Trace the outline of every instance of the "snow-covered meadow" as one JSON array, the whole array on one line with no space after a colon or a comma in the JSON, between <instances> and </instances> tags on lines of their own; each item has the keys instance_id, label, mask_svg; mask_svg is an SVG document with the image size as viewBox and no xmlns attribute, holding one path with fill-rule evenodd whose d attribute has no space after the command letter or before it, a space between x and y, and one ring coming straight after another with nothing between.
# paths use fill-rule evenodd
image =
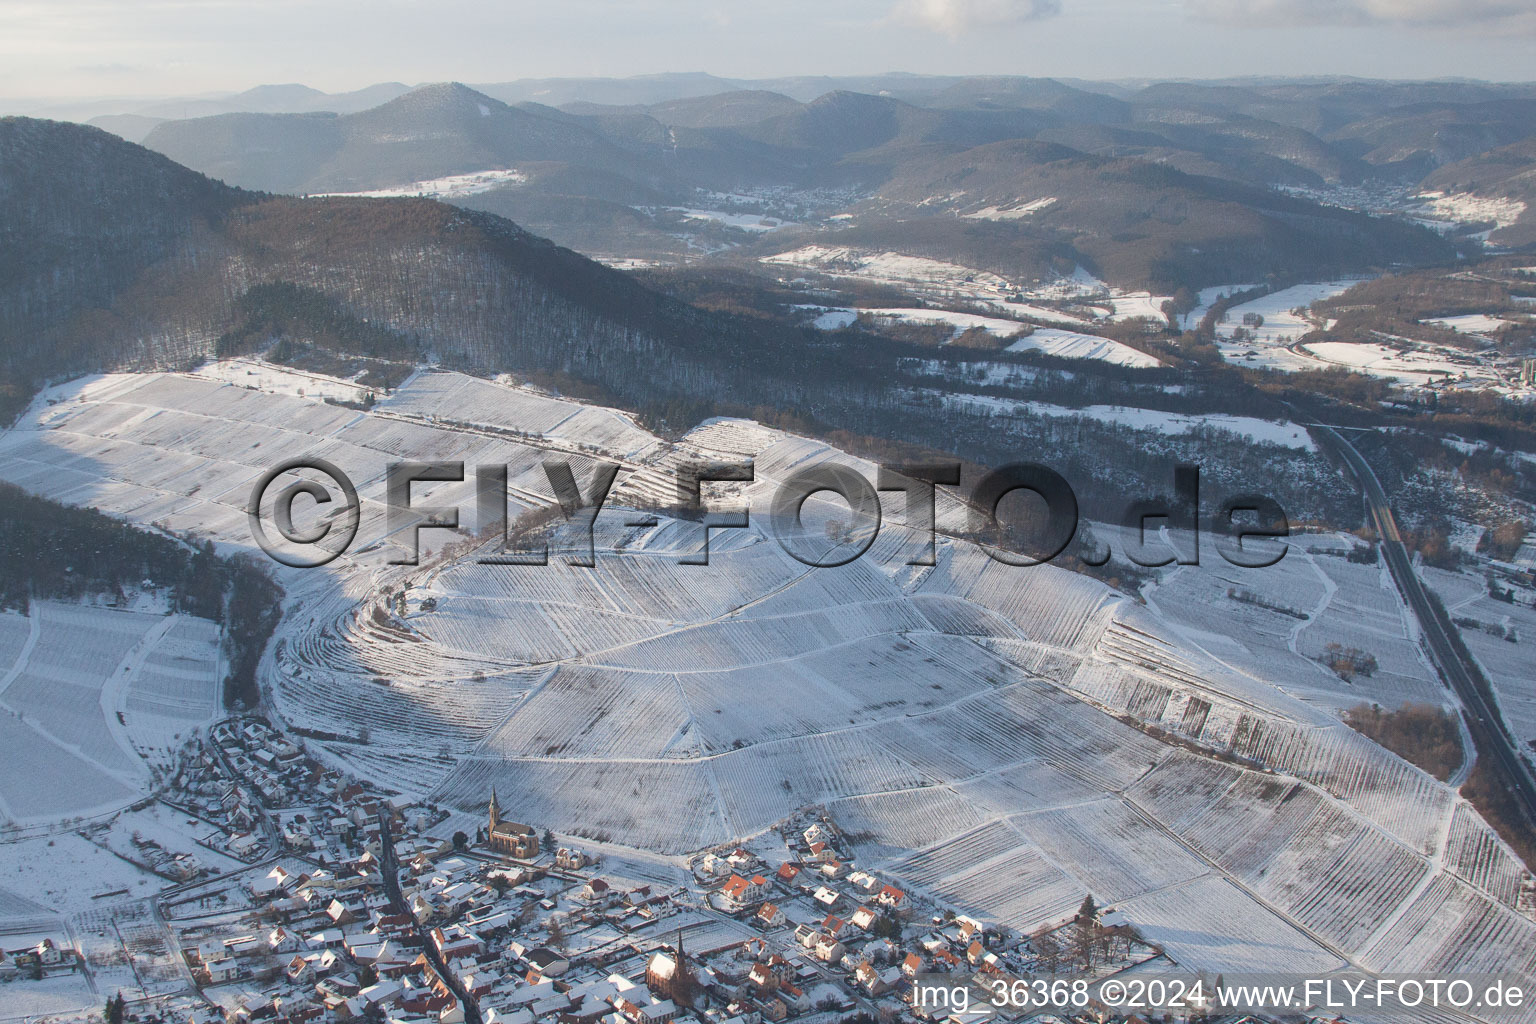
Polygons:
<instances>
[{"instance_id":1,"label":"snow-covered meadow","mask_svg":"<svg viewBox=\"0 0 1536 1024\"><path fill-rule=\"evenodd\" d=\"M899 253L814 244L762 258L764 263L790 268L801 268L835 276L853 277L899 287L912 288L923 292L965 296L981 295L991 298L1001 298L1017 289L1001 275L935 259Z\"/></svg>"},{"instance_id":2,"label":"snow-covered meadow","mask_svg":"<svg viewBox=\"0 0 1536 1024\"><path fill-rule=\"evenodd\" d=\"M767 232L795 225L791 222L770 215L761 213L681 207L665 207L669 211L681 215L685 220L719 224L725 227L756 233Z\"/></svg>"},{"instance_id":3,"label":"snow-covered meadow","mask_svg":"<svg viewBox=\"0 0 1536 1024\"><path fill-rule=\"evenodd\" d=\"M525 173L515 168L501 168L460 174L413 182L398 186L351 192L317 193L315 197L398 198L418 196L442 200L464 198L506 187L524 184L529 179Z\"/></svg>"},{"instance_id":4,"label":"snow-covered meadow","mask_svg":"<svg viewBox=\"0 0 1536 1024\"><path fill-rule=\"evenodd\" d=\"M0 777L0 810L6 821L27 826L110 812L136 799L148 780L147 765L166 764L180 743L212 722L220 711L218 635L215 623L183 616L153 615L109 608L33 601L28 617L0 612L0 741L5 743L10 770Z\"/></svg>"},{"instance_id":5,"label":"snow-covered meadow","mask_svg":"<svg viewBox=\"0 0 1536 1024\"><path fill-rule=\"evenodd\" d=\"M960 392L929 392L932 396L946 405L986 415L1028 415L1062 419L1087 419L1116 424L1138 431L1150 431L1167 435L1202 435L1225 436L1254 444L1272 444L1287 448L1315 450L1315 445L1304 426L1288 421L1274 421L1228 414L1184 414L1130 407L1098 405L1077 408Z\"/></svg>"},{"instance_id":6,"label":"snow-covered meadow","mask_svg":"<svg viewBox=\"0 0 1536 1024\"><path fill-rule=\"evenodd\" d=\"M1517 222L1526 210L1526 202L1512 198L1479 196L1472 193L1460 192L1427 191L1414 197L1415 203L1409 207L1409 212L1430 225L1447 231L1463 225L1492 224L1499 228L1510 226Z\"/></svg>"},{"instance_id":7,"label":"snow-covered meadow","mask_svg":"<svg viewBox=\"0 0 1536 1024\"><path fill-rule=\"evenodd\" d=\"M1359 283L1359 278L1300 285L1280 290L1232 307L1227 312L1225 321L1217 327L1218 347L1228 361L1281 370L1316 369L1319 362L1292 350L1292 345L1317 326L1306 311L1313 303L1340 294ZM1262 324L1244 324L1245 318L1262 317ZM1237 341L1233 336L1240 328L1249 336Z\"/></svg>"},{"instance_id":8,"label":"snow-covered meadow","mask_svg":"<svg viewBox=\"0 0 1536 1024\"><path fill-rule=\"evenodd\" d=\"M1036 327L1011 319L928 308L875 307L854 309L826 309L813 322L819 329L835 329L848 326L863 315L878 321L948 325L954 329L950 341L969 330L983 330L999 339L1013 339L1006 350L1011 352L1036 351L1067 359L1091 359L1129 367L1146 368L1164 365L1156 357L1105 337L1053 327ZM1087 328L1087 322L1052 314L1047 319L1064 323L1078 323ZM1016 337L1027 330L1028 335Z\"/></svg>"},{"instance_id":9,"label":"snow-covered meadow","mask_svg":"<svg viewBox=\"0 0 1536 1024\"><path fill-rule=\"evenodd\" d=\"M1445 703L1449 696L1418 649L1415 628L1383 563L1355 564L1343 557L1362 543L1348 536L1327 534L1292 537L1287 555L1277 566L1251 571L1223 564L1164 570L1144 594L1149 604L1210 654L1243 674L1263 679L1309 703L1338 711L1366 702L1393 708L1409 702ZM1380 667L1375 674L1344 681L1320 662L1324 647L1331 641L1365 650L1376 657Z\"/></svg>"},{"instance_id":10,"label":"snow-covered meadow","mask_svg":"<svg viewBox=\"0 0 1536 1024\"><path fill-rule=\"evenodd\" d=\"M1407 385L1423 385L1453 377L1464 385L1503 387L1508 384L1488 362L1457 347L1383 335L1371 342L1301 341L1306 334L1332 325L1310 312L1312 303L1341 294L1359 281L1353 279L1293 286L1232 307L1216 330L1218 348L1226 360L1246 366L1290 372L1342 368ZM1508 321L1483 313L1424 321L1489 343L1484 335L1508 325ZM1207 307L1207 292L1201 293L1201 317Z\"/></svg>"}]
</instances>

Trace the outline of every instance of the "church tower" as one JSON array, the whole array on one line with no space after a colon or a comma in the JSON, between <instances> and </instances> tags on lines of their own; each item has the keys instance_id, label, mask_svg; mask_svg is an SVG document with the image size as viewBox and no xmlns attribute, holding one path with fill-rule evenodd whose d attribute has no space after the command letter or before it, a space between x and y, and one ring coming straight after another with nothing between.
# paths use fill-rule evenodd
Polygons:
<instances>
[{"instance_id":1,"label":"church tower","mask_svg":"<svg viewBox=\"0 0 1536 1024\"><path fill-rule=\"evenodd\" d=\"M500 807L495 788L493 786L493 791L489 806L489 826L488 833L493 834L500 821Z\"/></svg>"},{"instance_id":2,"label":"church tower","mask_svg":"<svg viewBox=\"0 0 1536 1024\"><path fill-rule=\"evenodd\" d=\"M682 929L678 929L676 946L669 951L663 945L654 952L646 968L645 985L658 998L671 1000L681 1007L690 1008L694 1007L701 994L697 980L689 969L684 948Z\"/></svg>"}]
</instances>

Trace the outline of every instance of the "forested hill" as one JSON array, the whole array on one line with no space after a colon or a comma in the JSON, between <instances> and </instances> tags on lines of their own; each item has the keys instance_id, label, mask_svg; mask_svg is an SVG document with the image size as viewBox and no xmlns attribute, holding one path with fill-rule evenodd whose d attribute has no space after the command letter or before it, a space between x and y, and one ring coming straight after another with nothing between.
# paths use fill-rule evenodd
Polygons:
<instances>
[{"instance_id":1,"label":"forested hill","mask_svg":"<svg viewBox=\"0 0 1536 1024\"><path fill-rule=\"evenodd\" d=\"M146 149L127 144L103 131L72 124L11 117L0 119L0 368L12 379L81 365L112 356L111 348L91 352L88 340L94 330L109 333L113 301L151 266L180 261L211 245L228 211L255 198L210 180ZM87 312L96 324L66 336L53 329Z\"/></svg>"},{"instance_id":2,"label":"forested hill","mask_svg":"<svg viewBox=\"0 0 1536 1024\"><path fill-rule=\"evenodd\" d=\"M102 131L70 124L10 118L0 121L0 351L0 367L10 391L6 420L40 381L92 369L181 367L213 353L220 338L242 327L242 297L261 285L285 282L333 307L337 314L393 332L402 345L472 370L515 370L577 381L633 407L660 407L690 395L770 402L777 380L790 381L782 348L807 345L805 333L702 312L496 217L427 200L275 197L226 187Z\"/></svg>"},{"instance_id":3,"label":"forested hill","mask_svg":"<svg viewBox=\"0 0 1536 1024\"><path fill-rule=\"evenodd\" d=\"M432 194L461 206L497 213L588 254L710 264L782 253L808 243L860 247L961 263L1023 285L1046 284L1080 265L1115 287L1167 291L1260 280L1271 274L1321 277L1455 258L1453 245L1420 225L1346 210L1393 208L1394 196L1433 169L1536 132L1536 102L1523 87L1297 82L1222 88L1177 82L1093 92L1048 79L972 78L942 81L782 83L795 94L826 87L805 102L775 90L739 89L654 103L556 102L563 93L490 90L515 104L455 82L424 85L371 109L347 114L238 112L162 122L142 137L146 145L194 169L245 187L288 193L391 191ZM769 214L767 221L733 225L731 213Z\"/></svg>"},{"instance_id":4,"label":"forested hill","mask_svg":"<svg viewBox=\"0 0 1536 1024\"><path fill-rule=\"evenodd\" d=\"M1195 458L1195 446L1133 446L1106 426L1079 422L1066 431L1049 418L993 417L985 407L958 409L917 392L908 364L931 357L932 349L862 330L820 331L754 315L753 308L715 302L690 305L686 287L665 294L496 217L426 199L298 198L240 192L201 178L131 143L76 125L14 120L0 123L0 151L7 152L0 217L9 250L34 254L11 264L0 290L0 370L13 381L8 421L41 380L106 369L181 369L214 355L296 350L306 359L348 359L347 376L367 357L396 368L424 360L472 372L509 372L642 414L653 427L683 431L711 415L748 415L898 457L943 450L977 465L999 465L1046 445L1085 500L1120 503L1125 492L1160 493L1177 463ZM1277 459L1299 462L1277 499L1298 515L1334 518L1356 514L1318 474L1325 468L1289 451L1261 452L1243 444L1198 445L1212 487L1271 473ZM1176 369L1134 370L1088 361L1039 377L1055 401L1077 386L1084 403L1126 399L1144 387L1167 400ZM1180 395L1192 412L1252 413L1259 397L1235 380L1210 376L1198 395ZM94 288L47 290L51 276L81 276L111 253L109 281ZM27 159L10 155L12 138L25 138Z\"/></svg>"}]
</instances>

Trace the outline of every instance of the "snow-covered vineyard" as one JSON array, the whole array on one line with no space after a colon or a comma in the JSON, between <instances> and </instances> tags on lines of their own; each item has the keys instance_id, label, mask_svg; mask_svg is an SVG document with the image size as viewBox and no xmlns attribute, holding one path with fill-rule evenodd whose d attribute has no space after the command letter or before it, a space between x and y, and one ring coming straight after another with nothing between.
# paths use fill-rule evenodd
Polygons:
<instances>
[{"instance_id":1,"label":"snow-covered vineyard","mask_svg":"<svg viewBox=\"0 0 1536 1024\"><path fill-rule=\"evenodd\" d=\"M669 446L619 414L447 373L423 373L369 412L183 374L103 377L56 390L0 442L0 475L46 495L248 549L245 503L252 481L283 457L321 455L357 481L365 512L354 551L323 570L284 571L290 612L264 669L277 714L341 766L386 786L478 812L494 785L511 815L561 832L678 855L760 832L804 805L823 804L869 862L972 915L1026 929L1067 917L1087 893L1114 906L1182 964L1220 970L1506 971L1536 984L1536 923L1517 908L1526 879L1516 858L1453 790L1341 725L1336 710L1364 699L1439 699L1377 566L1346 562L1342 538L1313 538L1263 581L1268 607L1229 596L1258 584L1222 563L1164 576L1145 608L1092 580L1053 568L1000 566L972 546L940 540L935 567L907 566L922 541L905 529L898 495L870 552L840 569L810 569L785 554L765 520L773 485L801 466L836 459L873 476L874 468L819 444L738 421L708 423ZM514 511L553 503L539 460L566 457L584 484L594 458L622 464L611 503L647 504L671 496L671 467L688 458L754 459L757 481L732 490L754 510L750 529L713 532L709 567L677 564L699 542L697 524L624 525L635 513L611 508L599 518L597 567L480 565L473 559L392 567L402 536L385 537L382 507L384 464L397 457L508 464ZM134 732L135 708L148 713L177 699L200 635L190 623L156 617L117 632L93 625L91 647L55 650L47 606L32 621L0 615L0 665L25 668L3 678L1 730L24 730L45 744L54 707L25 680L87 672L59 659L82 656L113 679L131 662L126 738L104 727L78 764L112 784L160 734ZM1352 692L1315 664L1318 650L1365 631L1382 671ZM458 503L473 520L473 483L417 487L417 505ZM1234 755L1222 760L1152 738L1146 725ZM961 514L941 501L941 521Z\"/></svg>"},{"instance_id":2,"label":"snow-covered vineyard","mask_svg":"<svg viewBox=\"0 0 1536 1024\"><path fill-rule=\"evenodd\" d=\"M28 616L0 612L0 744L6 751L7 770L0 779L0 821L18 824L112 811L136 799L148 775L147 765L167 764L182 739L214 720L218 711L218 634L216 624L196 618L34 601Z\"/></svg>"}]
</instances>

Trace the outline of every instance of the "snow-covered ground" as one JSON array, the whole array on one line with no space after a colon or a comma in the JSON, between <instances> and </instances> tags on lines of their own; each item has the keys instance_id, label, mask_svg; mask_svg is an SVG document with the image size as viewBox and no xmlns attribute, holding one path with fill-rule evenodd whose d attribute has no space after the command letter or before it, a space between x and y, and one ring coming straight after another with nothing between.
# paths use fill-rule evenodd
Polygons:
<instances>
[{"instance_id":1,"label":"snow-covered ground","mask_svg":"<svg viewBox=\"0 0 1536 1024\"><path fill-rule=\"evenodd\" d=\"M834 276L860 279L913 291L918 295L956 304L962 303L1073 330L1089 330L1095 322L1146 318L1161 322L1165 319L1161 306L1168 298L1145 292L1114 289L1079 266L1071 276L1025 286L988 271L913 255L834 246L810 245L762 259L767 264L802 267ZM912 319L971 316L934 310L870 310L866 311ZM844 317L830 315L847 311L829 308L827 316L816 326L831 327L846 326ZM1048 302L1080 302L1089 312L1076 308L1069 312L1042 304ZM992 329L990 318L978 317L975 324ZM1155 362L1129 365L1159 365Z\"/></svg>"},{"instance_id":2,"label":"snow-covered ground","mask_svg":"<svg viewBox=\"0 0 1536 1024\"><path fill-rule=\"evenodd\" d=\"M425 197L437 199L455 199L483 193L507 186L524 184L528 175L516 169L493 169L413 182L385 188L352 192L318 193L314 195L325 197L390 198Z\"/></svg>"},{"instance_id":3,"label":"snow-covered ground","mask_svg":"<svg viewBox=\"0 0 1536 1024\"><path fill-rule=\"evenodd\" d=\"M868 862L985 919L1025 930L1066 917L1087 892L1121 907L1128 920L1190 967L1215 971L1259 964L1322 972L1345 963L1394 973L1514 970L1527 983L1536 924L1512 909L1512 855L1446 787L1341 726L1332 707L1291 690L1312 648L1358 622L1406 681L1414 658L1368 568L1330 562L1309 577L1275 576L1276 596L1310 617L1266 612L1248 659L1211 619L1259 607L1227 596L1245 582L1223 562L1188 568L1191 599L1174 601L1174 580L1145 608L1091 579L1051 567L1002 566L970 543L939 537L936 566L919 571L908 563L924 548L894 494L870 551L839 569L813 569L786 554L768 501L791 473L831 459L873 480L876 467L815 442L741 420L711 420L670 446L613 412L435 372L419 376L371 414L176 373L76 381L58 405L39 405L0 439L0 475L37 490L134 519L199 530L231 549L251 547L244 506L251 477L282 455L317 447L359 481L365 507L358 548L323 570L281 572L291 605L264 673L275 713L287 721L368 741L310 745L358 775L468 811L497 787L513 815L570 834L676 855L760 831L807 803L857 818ZM379 511L383 463L404 456L507 464L518 508L553 506L539 462L551 452L572 461L582 482L595 455L621 463L610 511L598 519L596 567L571 567L557 549L546 566L483 565L473 556L417 567L386 565L398 547ZM752 458L756 478L711 501L740 500L754 511L747 529L712 531L710 566L679 564L701 544L698 524L666 518L638 527L622 504L670 497L680 461ZM1156 741L1126 721L1140 721L1267 766L1259 772ZM59 886L0 843L0 866L29 894ZM129 868L115 859L72 870L138 892ZM847 524L801 537L818 551L840 553L850 544ZM420 503L474 505L468 488L422 488ZM823 494L807 503L807 520L847 519L846 506ZM944 492L938 516L949 530L967 523L966 507ZM1417 940L1430 919L1438 936L1478 932L1477 943ZM494 421L498 431L463 431L447 418ZM384 585L406 592L406 613L385 605ZM148 457L164 470L147 483L134 472ZM1327 617L1326 593L1355 611ZM62 855L84 857L74 836L60 839ZM1239 425L1279 440L1276 425Z\"/></svg>"},{"instance_id":4,"label":"snow-covered ground","mask_svg":"<svg viewBox=\"0 0 1536 1024\"><path fill-rule=\"evenodd\" d=\"M103 999L92 989L85 975L70 973L47 978L41 981L17 980L0 986L0 1021L16 1020L30 1022L73 1017L70 1011L99 1011ZM7 939L0 934L0 943Z\"/></svg>"},{"instance_id":5,"label":"snow-covered ground","mask_svg":"<svg viewBox=\"0 0 1536 1024\"><path fill-rule=\"evenodd\" d=\"M1320 534L1296 537L1281 564L1260 571L1224 567L1216 572L1203 572L1193 567L1161 570L1157 582L1143 589L1145 599L1206 651L1242 672L1269 675L1298 698L1340 711L1364 702L1393 707L1409 702L1443 703L1449 698L1417 647L1415 628L1383 563L1349 563L1344 556L1362 543L1346 535ZM1345 682L1319 662L1321 650L1330 640L1367 650L1379 660L1378 672Z\"/></svg>"},{"instance_id":6,"label":"snow-covered ground","mask_svg":"<svg viewBox=\"0 0 1536 1024\"><path fill-rule=\"evenodd\" d=\"M1536 743L1536 690L1530 683L1530 645L1536 642L1536 610L1527 605L1507 603L1490 597L1486 580L1477 572L1452 572L1425 567L1419 571L1441 598L1451 614L1459 619L1480 624L1461 628L1462 637L1494 687L1501 712L1511 731L1522 745Z\"/></svg>"},{"instance_id":7,"label":"snow-covered ground","mask_svg":"<svg viewBox=\"0 0 1536 1024\"><path fill-rule=\"evenodd\" d=\"M1042 197L1037 199L1031 200L1005 207L991 206L964 214L965 218L1001 221L1024 219L1048 208L1058 200L1054 197Z\"/></svg>"},{"instance_id":8,"label":"snow-covered ground","mask_svg":"<svg viewBox=\"0 0 1536 1024\"><path fill-rule=\"evenodd\" d=\"M1030 414L1058 418L1084 418L1116 423L1133 429L1151 430L1172 436L1204 431L1225 432L1258 444L1273 444L1289 448L1314 450L1315 446L1305 428L1291 422L1275 422L1257 418L1222 414L1189 415L1145 409L1101 405L1073 408L1032 401L1020 401L990 396L934 392L946 404L990 411L996 414L1016 414L1023 409Z\"/></svg>"},{"instance_id":9,"label":"snow-covered ground","mask_svg":"<svg viewBox=\"0 0 1536 1024\"><path fill-rule=\"evenodd\" d=\"M835 276L856 277L872 281L933 292L970 295L981 293L998 297L1017 290L1000 275L939 260L897 253L838 246L808 245L791 251L764 257L763 262L776 265L803 268Z\"/></svg>"},{"instance_id":10,"label":"snow-covered ground","mask_svg":"<svg viewBox=\"0 0 1536 1024\"><path fill-rule=\"evenodd\" d=\"M1030 335L1020 339L1009 346L1008 351L1036 350L1064 358L1094 359L1119 365L1142 368L1160 367L1162 362L1155 357L1115 341L1098 336L1052 328L1038 328Z\"/></svg>"},{"instance_id":11,"label":"snow-covered ground","mask_svg":"<svg viewBox=\"0 0 1536 1024\"><path fill-rule=\"evenodd\" d=\"M1238 284L1214 286L1201 289L1197 296L1197 303L1194 309L1184 315L1181 325L1184 330L1192 330L1197 326L1215 302L1222 298L1253 288L1254 284Z\"/></svg>"},{"instance_id":12,"label":"snow-covered ground","mask_svg":"<svg viewBox=\"0 0 1536 1024\"><path fill-rule=\"evenodd\" d=\"M1184 433L1203 429L1224 431L1245 437L1254 442L1311 450L1315 448L1305 428L1290 422L1275 422L1256 418L1221 414L1187 415L1143 409L1107 406L1089 406L1080 411L1088 417L1118 423L1138 429L1151 429L1170 434Z\"/></svg>"},{"instance_id":13,"label":"snow-covered ground","mask_svg":"<svg viewBox=\"0 0 1536 1024\"><path fill-rule=\"evenodd\" d=\"M819 314L812 322L813 326L821 330L838 330L849 326L856 322L859 314L858 310L850 308L830 308Z\"/></svg>"},{"instance_id":14,"label":"snow-covered ground","mask_svg":"<svg viewBox=\"0 0 1536 1024\"><path fill-rule=\"evenodd\" d=\"M1009 338L1029 329L1028 325L1012 320L942 310L921 308L878 307L859 309L854 312L876 318L912 323L947 324L954 328L954 338L971 329L981 329L998 338Z\"/></svg>"},{"instance_id":15,"label":"snow-covered ground","mask_svg":"<svg viewBox=\"0 0 1536 1024\"><path fill-rule=\"evenodd\" d=\"M1031 296L1042 299L1057 300L1077 299L1108 296L1112 290L1108 284L1094 275L1079 264L1070 276L1060 277L1052 282L1036 285L1028 291Z\"/></svg>"},{"instance_id":16,"label":"snow-covered ground","mask_svg":"<svg viewBox=\"0 0 1536 1024\"><path fill-rule=\"evenodd\" d=\"M1508 326L1510 321L1485 314L1471 314L1458 316L1427 320L1422 322L1442 326L1465 334L1481 335L1496 331Z\"/></svg>"},{"instance_id":17,"label":"snow-covered ground","mask_svg":"<svg viewBox=\"0 0 1536 1024\"><path fill-rule=\"evenodd\" d=\"M0 614L0 741L6 748L11 769L0 776L0 815L20 825L45 824L69 817L101 815L134 801L149 782L146 764L164 764L178 743L212 721L219 712L218 635L214 624L177 616L149 615L106 608L33 601L29 617Z\"/></svg>"},{"instance_id":18,"label":"snow-covered ground","mask_svg":"<svg viewBox=\"0 0 1536 1024\"><path fill-rule=\"evenodd\" d=\"M1448 353L1403 346L1395 347L1380 343L1319 342L1306 345L1302 352L1313 357L1313 369L1322 364L1341 366L1400 382L1421 384L1433 379L1472 376L1493 382L1494 376L1464 357L1459 360Z\"/></svg>"},{"instance_id":19,"label":"snow-covered ground","mask_svg":"<svg viewBox=\"0 0 1536 1024\"><path fill-rule=\"evenodd\" d=\"M1524 201L1508 198L1478 196L1471 193L1448 193L1431 190L1414 197L1417 202L1409 211L1424 219L1453 226L1493 222L1500 228L1509 226L1517 222L1526 209Z\"/></svg>"},{"instance_id":20,"label":"snow-covered ground","mask_svg":"<svg viewBox=\"0 0 1536 1024\"><path fill-rule=\"evenodd\" d=\"M1162 309L1163 304L1169 300L1170 296L1152 294L1148 292L1124 292L1116 291L1111 294L1110 301L1114 309L1109 319L1117 321L1138 318L1150 319L1161 323L1167 321Z\"/></svg>"},{"instance_id":21,"label":"snow-covered ground","mask_svg":"<svg viewBox=\"0 0 1536 1024\"><path fill-rule=\"evenodd\" d=\"M206 362L194 371L199 376L239 386L298 397L327 398L344 401L361 401L370 390L353 382L330 376L298 370L252 359L235 358Z\"/></svg>"},{"instance_id":22,"label":"snow-covered ground","mask_svg":"<svg viewBox=\"0 0 1536 1024\"><path fill-rule=\"evenodd\" d=\"M1422 385L1451 378L1463 386L1468 384L1511 392L1520 390L1505 380L1493 366L1456 348L1385 336L1374 342L1300 341L1307 333L1329 325L1313 316L1308 309L1313 303L1342 293L1358 281L1345 280L1295 286L1231 308L1217 330L1217 346L1228 361L1244 365L1291 372L1341 367L1404 384ZM1474 336L1506 325L1506 321L1490 315L1474 314L1426 321ZM1244 319L1262 318L1260 323L1244 323ZM1241 330L1246 337L1234 337Z\"/></svg>"},{"instance_id":23,"label":"snow-covered ground","mask_svg":"<svg viewBox=\"0 0 1536 1024\"><path fill-rule=\"evenodd\" d=\"M1304 313L1312 303L1340 294L1359 282L1358 278L1301 285L1275 292L1228 309L1225 321L1217 327L1218 346L1227 361L1284 370L1317 369L1318 361L1292 351L1291 346L1316 326ZM1244 324L1244 317L1262 316L1262 325ZM1241 341L1233 340L1233 334L1240 328L1250 336Z\"/></svg>"},{"instance_id":24,"label":"snow-covered ground","mask_svg":"<svg viewBox=\"0 0 1536 1024\"><path fill-rule=\"evenodd\" d=\"M1038 351L1064 358L1095 359L1119 365L1144 368L1162 366L1161 361L1150 355L1113 340L1094 335L1055 328L1042 327L1008 345L1007 351ZM861 315L912 323L936 323L953 325L955 338L967 330L982 329L998 338L1007 339L1029 329L1028 325L1009 319L935 309L880 307L860 309L829 309L812 321L819 329L835 329L848 326Z\"/></svg>"},{"instance_id":25,"label":"snow-covered ground","mask_svg":"<svg viewBox=\"0 0 1536 1024\"><path fill-rule=\"evenodd\" d=\"M682 214L686 220L714 222L730 227L752 232L766 232L793 225L792 223L773 216L763 214L677 207L667 207L668 210Z\"/></svg>"},{"instance_id":26,"label":"snow-covered ground","mask_svg":"<svg viewBox=\"0 0 1536 1024\"><path fill-rule=\"evenodd\" d=\"M165 885L164 879L131 864L73 832L62 832L57 835L0 843L0 868L8 889L46 907L51 915L67 916L86 912L113 898L107 895L124 889L131 898L154 895Z\"/></svg>"},{"instance_id":27,"label":"snow-covered ground","mask_svg":"<svg viewBox=\"0 0 1536 1024\"><path fill-rule=\"evenodd\" d=\"M981 304L1013 316L1022 317L1042 323L1074 329L1091 327L1093 321L1092 317L1074 315L1054 308L1027 301L1015 301L1018 295L1002 301L989 300Z\"/></svg>"}]
</instances>

